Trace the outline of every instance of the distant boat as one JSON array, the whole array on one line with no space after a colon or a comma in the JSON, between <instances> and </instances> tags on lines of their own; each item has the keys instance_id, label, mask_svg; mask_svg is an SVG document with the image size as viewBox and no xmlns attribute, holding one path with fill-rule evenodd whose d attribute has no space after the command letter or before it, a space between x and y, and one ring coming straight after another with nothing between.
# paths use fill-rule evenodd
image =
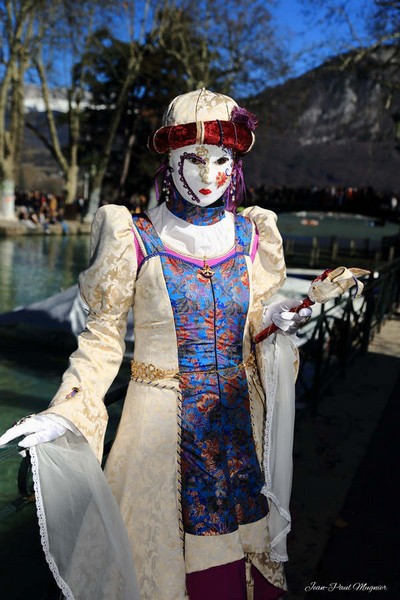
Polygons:
<instances>
[{"instance_id":1,"label":"distant boat","mask_svg":"<svg viewBox=\"0 0 400 600\"><path fill-rule=\"evenodd\" d=\"M316 219L304 218L299 222L304 226L317 226L320 224L318 220Z\"/></svg>"},{"instance_id":2,"label":"distant boat","mask_svg":"<svg viewBox=\"0 0 400 600\"><path fill-rule=\"evenodd\" d=\"M11 338L32 338L46 345L54 345L60 343L64 346L66 345L75 344L77 336L84 330L88 309L79 292L78 286L74 285L66 290L51 296L44 300L38 301L26 306L18 307L11 311L0 315L0 323L1 335ZM131 346L133 342L133 318L130 314L125 341Z\"/></svg>"}]
</instances>

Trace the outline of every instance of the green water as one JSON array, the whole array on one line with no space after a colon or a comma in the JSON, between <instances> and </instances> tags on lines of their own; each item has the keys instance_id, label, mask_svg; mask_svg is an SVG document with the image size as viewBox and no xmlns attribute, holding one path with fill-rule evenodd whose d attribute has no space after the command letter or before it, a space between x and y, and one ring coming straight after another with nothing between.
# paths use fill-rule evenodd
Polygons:
<instances>
[{"instance_id":1,"label":"green water","mask_svg":"<svg viewBox=\"0 0 400 600\"><path fill-rule=\"evenodd\" d=\"M4 431L16 420L27 414L45 409L58 386L61 375L67 364L67 356L61 352L56 354L45 353L38 347L28 342L15 344L0 340L0 432ZM34 503L20 511L12 513L0 520L0 581L1 597L8 600L17 600L29 597L40 600L58 599L58 593L42 554ZM22 459L15 450L14 455L5 460L0 460L0 510L7 506L18 497L17 482L17 473Z\"/></svg>"},{"instance_id":2,"label":"green water","mask_svg":"<svg viewBox=\"0 0 400 600\"><path fill-rule=\"evenodd\" d=\"M0 312L6 312L18 306L28 304L45 298L76 283L79 272L87 266L88 259L89 237L25 236L21 237L0 239ZM62 348L58 348L59 352L51 353L30 340L13 343L0 337L0 432L26 414L39 411L46 407L57 388L60 377L67 364L67 357ZM0 491L0 506L10 492L9 478L5 476L0 463L1 486Z\"/></svg>"},{"instance_id":3,"label":"green water","mask_svg":"<svg viewBox=\"0 0 400 600\"><path fill-rule=\"evenodd\" d=\"M78 273L88 265L89 237L24 236L24 237L0 239L0 312L6 312L18 306L28 304L43 299L76 283ZM58 387L61 376L67 365L69 349L60 347L54 353L27 339L15 343L2 338L0 333L0 433L22 416L45 409ZM41 549L33 504L0 520L0 583L1 597L8 600L16 600L29 597L42 600L59 597L45 562ZM21 459L16 450L13 456L0 461L0 511L17 497L17 474Z\"/></svg>"},{"instance_id":4,"label":"green water","mask_svg":"<svg viewBox=\"0 0 400 600\"><path fill-rule=\"evenodd\" d=\"M53 236L23 236L14 238L0 238L0 313L8 311L20 305L28 304L45 298L71 286L76 283L79 272L87 267L89 248L89 236L73 236L69 237Z\"/></svg>"},{"instance_id":5,"label":"green water","mask_svg":"<svg viewBox=\"0 0 400 600\"><path fill-rule=\"evenodd\" d=\"M76 283L79 272L88 266L89 237L26 236L26 237L0 239L0 312L6 312L16 307L44 299ZM47 567L41 547L34 504L30 504L18 512L12 511L10 503L18 497L17 474L22 459L15 448L14 453L5 460L0 460L0 511L5 507L10 510L9 514L0 520L0 597L5 600L24 600L28 597L39 600L58 600L59 592ZM60 344L53 350L41 344L41 340L27 340L11 341L0 336L0 433L21 417L44 410L59 386L62 374L66 368L71 347L70 342L64 346Z\"/></svg>"}]
</instances>

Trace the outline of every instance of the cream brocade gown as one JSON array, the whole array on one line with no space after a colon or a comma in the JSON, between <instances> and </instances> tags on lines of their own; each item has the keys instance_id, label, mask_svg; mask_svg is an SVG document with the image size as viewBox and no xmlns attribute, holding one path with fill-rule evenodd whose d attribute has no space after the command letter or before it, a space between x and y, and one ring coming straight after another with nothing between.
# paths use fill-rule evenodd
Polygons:
<instances>
[{"instance_id":1,"label":"cream brocade gown","mask_svg":"<svg viewBox=\"0 0 400 600\"><path fill-rule=\"evenodd\" d=\"M135 379L130 382L117 435L105 468L105 475L118 504L129 537L141 600L182 600L186 597L185 574L236 561L245 556L274 586L286 589L282 563L270 559L269 515L219 535L196 535L187 531L182 542L181 496L182 488L179 444L182 434L179 420L181 405L180 382L176 375L180 369L176 327L161 256L156 253L146 260L146 249L127 209L119 206L105 206L97 212L92 230L90 267L80 276L80 291L89 308L86 330L79 336L78 348L72 355L60 388L46 413L63 417L82 433L100 462L107 420L103 399L117 373L123 357L127 314L133 309L135 347L134 351ZM243 363L248 385L253 440L259 464L263 464L263 429L265 425L265 397L251 349L251 337L261 328L262 302L269 298L284 284L285 272L282 245L274 213L253 206L241 214L252 230L252 251L244 257L249 283L249 307L244 326L242 343ZM186 227L181 235L174 226L168 227L168 212L164 206L153 210L151 215L163 240L171 244L175 235L177 252L188 247L184 236L191 238ZM214 245L219 253L225 254L223 239L232 239L233 216L228 214ZM156 377L145 368L150 365L157 367ZM126 597L110 591L109 600ZM143 254L138 274L138 253ZM251 582L249 578L249 600L251 596Z\"/></svg>"}]
</instances>

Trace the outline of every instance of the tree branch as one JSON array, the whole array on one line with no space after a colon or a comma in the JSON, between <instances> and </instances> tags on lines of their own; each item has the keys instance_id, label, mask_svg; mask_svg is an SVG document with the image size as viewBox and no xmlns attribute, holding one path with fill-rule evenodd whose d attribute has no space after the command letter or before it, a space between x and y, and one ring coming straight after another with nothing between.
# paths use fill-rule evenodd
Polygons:
<instances>
[{"instance_id":1,"label":"tree branch","mask_svg":"<svg viewBox=\"0 0 400 600\"><path fill-rule=\"evenodd\" d=\"M38 72L41 83L43 98L46 110L46 116L50 134L50 138L54 155L63 172L67 175L68 169L68 163L61 149L53 111L50 105L50 97L46 74L42 59L39 54L35 61L35 65Z\"/></svg>"},{"instance_id":2,"label":"tree branch","mask_svg":"<svg viewBox=\"0 0 400 600\"><path fill-rule=\"evenodd\" d=\"M55 160L59 162L53 146L48 140L46 137L37 126L32 123L26 120L25 125L25 126L32 131L33 131L38 138L43 144L50 152Z\"/></svg>"}]
</instances>

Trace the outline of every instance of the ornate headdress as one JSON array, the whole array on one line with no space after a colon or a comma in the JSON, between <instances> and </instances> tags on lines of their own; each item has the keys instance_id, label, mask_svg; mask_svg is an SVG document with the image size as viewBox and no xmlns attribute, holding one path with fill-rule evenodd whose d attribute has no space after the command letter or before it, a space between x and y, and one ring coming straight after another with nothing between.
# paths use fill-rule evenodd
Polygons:
<instances>
[{"instance_id":1,"label":"ornate headdress","mask_svg":"<svg viewBox=\"0 0 400 600\"><path fill-rule=\"evenodd\" d=\"M245 187L240 157L250 151L254 144L255 138L254 132L258 124L257 117L245 109L238 106L236 102L228 96L212 92L203 88L177 96L169 105L163 116L162 127L149 136L148 147L159 154L194 144L207 144L223 146L232 149L236 156L231 183L227 191L225 201L227 209L234 211L245 195ZM158 184L159 177L163 182L162 187L164 194L168 198L172 185L167 158L161 165L155 176L157 198L160 200L160 192Z\"/></svg>"},{"instance_id":2,"label":"ornate headdress","mask_svg":"<svg viewBox=\"0 0 400 600\"><path fill-rule=\"evenodd\" d=\"M218 94L203 88L176 97L169 105L163 116L162 126L149 137L148 144L149 148L157 153L162 154L170 150L194 144L208 144L219 145L233 149L235 153L244 155L251 149L255 140L254 131L258 123L257 118L245 109L239 107L233 99L223 94Z\"/></svg>"}]
</instances>

